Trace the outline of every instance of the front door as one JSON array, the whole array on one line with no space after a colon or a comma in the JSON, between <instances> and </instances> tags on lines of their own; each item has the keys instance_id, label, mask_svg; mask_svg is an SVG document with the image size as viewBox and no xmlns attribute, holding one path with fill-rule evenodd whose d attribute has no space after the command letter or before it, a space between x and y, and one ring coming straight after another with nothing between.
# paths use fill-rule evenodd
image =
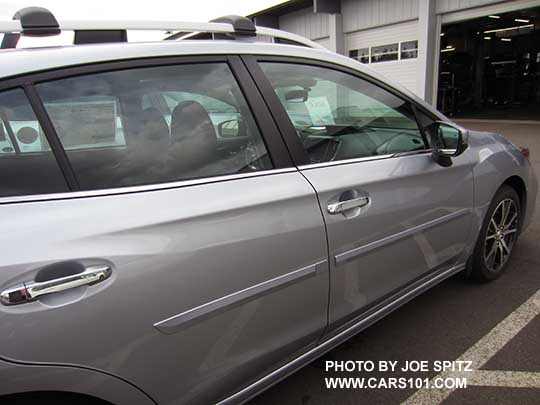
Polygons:
<instances>
[{"instance_id":1,"label":"front door","mask_svg":"<svg viewBox=\"0 0 540 405\"><path fill-rule=\"evenodd\" d=\"M331 275L330 323L335 327L345 324L385 298L431 272L451 268L463 255L470 235L473 186L471 166L465 154L455 159L451 167L440 167L431 157L428 143L418 123L416 106L410 101L376 83L346 71L300 61L282 63L275 59L258 62L276 94L265 93L267 98L278 98L296 130L295 138L307 155L307 161L298 167L316 190L327 228Z\"/></svg>"}]
</instances>

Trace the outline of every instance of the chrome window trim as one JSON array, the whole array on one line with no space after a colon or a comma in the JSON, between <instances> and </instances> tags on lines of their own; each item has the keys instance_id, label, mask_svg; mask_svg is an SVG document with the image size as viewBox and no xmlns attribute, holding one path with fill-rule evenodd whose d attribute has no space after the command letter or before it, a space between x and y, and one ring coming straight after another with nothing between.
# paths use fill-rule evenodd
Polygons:
<instances>
[{"instance_id":1,"label":"chrome window trim","mask_svg":"<svg viewBox=\"0 0 540 405\"><path fill-rule=\"evenodd\" d=\"M47 201L94 197L128 194L151 191L157 191L171 189L229 181L278 174L296 172L299 170L293 166L288 168L274 169L257 171L257 172L208 177L204 178L152 184L136 186L129 186L114 188L56 193L19 196L5 197L0 197L0 205L18 203Z\"/></svg>"},{"instance_id":2,"label":"chrome window trim","mask_svg":"<svg viewBox=\"0 0 540 405\"><path fill-rule=\"evenodd\" d=\"M424 149L415 153L401 154L390 154L371 156L357 158L326 162L316 163L298 166L298 170L306 170L324 167L334 166L348 164L359 163L369 161L388 159L392 158L396 158L415 157L421 155L427 155L428 153L432 153L432 149Z\"/></svg>"}]
</instances>

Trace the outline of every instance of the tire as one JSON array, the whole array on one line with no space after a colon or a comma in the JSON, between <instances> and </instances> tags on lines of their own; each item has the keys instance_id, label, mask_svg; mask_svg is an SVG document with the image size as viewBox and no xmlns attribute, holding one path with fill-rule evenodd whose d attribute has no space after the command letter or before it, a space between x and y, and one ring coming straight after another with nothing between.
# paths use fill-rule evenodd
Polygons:
<instances>
[{"instance_id":1,"label":"tire","mask_svg":"<svg viewBox=\"0 0 540 405\"><path fill-rule=\"evenodd\" d=\"M472 261L471 277L476 280L482 282L488 282L497 279L504 271L510 259L521 228L522 214L520 200L516 191L511 186L503 185L496 193L490 205L480 231L471 261Z\"/></svg>"}]
</instances>

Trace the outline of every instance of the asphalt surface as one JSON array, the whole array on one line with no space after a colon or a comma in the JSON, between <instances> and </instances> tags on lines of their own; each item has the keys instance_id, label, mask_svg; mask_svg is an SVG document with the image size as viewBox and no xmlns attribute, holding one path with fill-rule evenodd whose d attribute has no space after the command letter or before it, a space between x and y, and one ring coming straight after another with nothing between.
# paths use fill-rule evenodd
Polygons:
<instances>
[{"instance_id":1,"label":"asphalt surface","mask_svg":"<svg viewBox=\"0 0 540 405\"><path fill-rule=\"evenodd\" d=\"M521 235L505 274L495 282L484 284L471 283L458 276L449 279L415 299L313 363L300 370L251 401L249 405L290 404L312 405L325 404L401 404L414 394L408 404L540 404L540 315L534 315L512 334L480 368L481 372L472 385L451 391L439 399L427 392L427 399L420 399L416 388L393 389L371 388L327 389L325 383L325 377L411 377L432 378L438 374L432 367L427 372L371 372L333 373L325 370L325 360L382 361L398 361L401 366L408 360L445 361L452 361L469 352L473 346L491 332L507 317L520 316L520 308L532 299L540 288L540 196L538 196L534 220L530 227ZM529 147L531 154L531 161L540 179L540 123L510 123L464 120L459 123L470 129L500 132L517 145ZM511 378L500 383L500 375ZM499 336L504 336L507 330L498 330ZM479 347L479 351L490 348Z\"/></svg>"}]
</instances>

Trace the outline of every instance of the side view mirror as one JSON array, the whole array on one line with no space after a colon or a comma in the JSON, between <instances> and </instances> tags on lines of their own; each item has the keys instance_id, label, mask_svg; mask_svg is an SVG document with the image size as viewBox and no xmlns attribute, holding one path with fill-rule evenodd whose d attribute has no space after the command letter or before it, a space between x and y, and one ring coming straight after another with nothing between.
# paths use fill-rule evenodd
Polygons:
<instances>
[{"instance_id":1,"label":"side view mirror","mask_svg":"<svg viewBox=\"0 0 540 405\"><path fill-rule=\"evenodd\" d=\"M437 121L426 127L426 131L429 135L433 158L439 164L444 167L448 167L452 165L452 158L461 155L467 148L468 132L465 130L449 122Z\"/></svg>"},{"instance_id":2,"label":"side view mirror","mask_svg":"<svg viewBox=\"0 0 540 405\"><path fill-rule=\"evenodd\" d=\"M245 129L245 125L243 121L236 119L224 121L219 123L217 127L219 136L223 138L229 138L240 137L245 136L246 132Z\"/></svg>"}]
</instances>

